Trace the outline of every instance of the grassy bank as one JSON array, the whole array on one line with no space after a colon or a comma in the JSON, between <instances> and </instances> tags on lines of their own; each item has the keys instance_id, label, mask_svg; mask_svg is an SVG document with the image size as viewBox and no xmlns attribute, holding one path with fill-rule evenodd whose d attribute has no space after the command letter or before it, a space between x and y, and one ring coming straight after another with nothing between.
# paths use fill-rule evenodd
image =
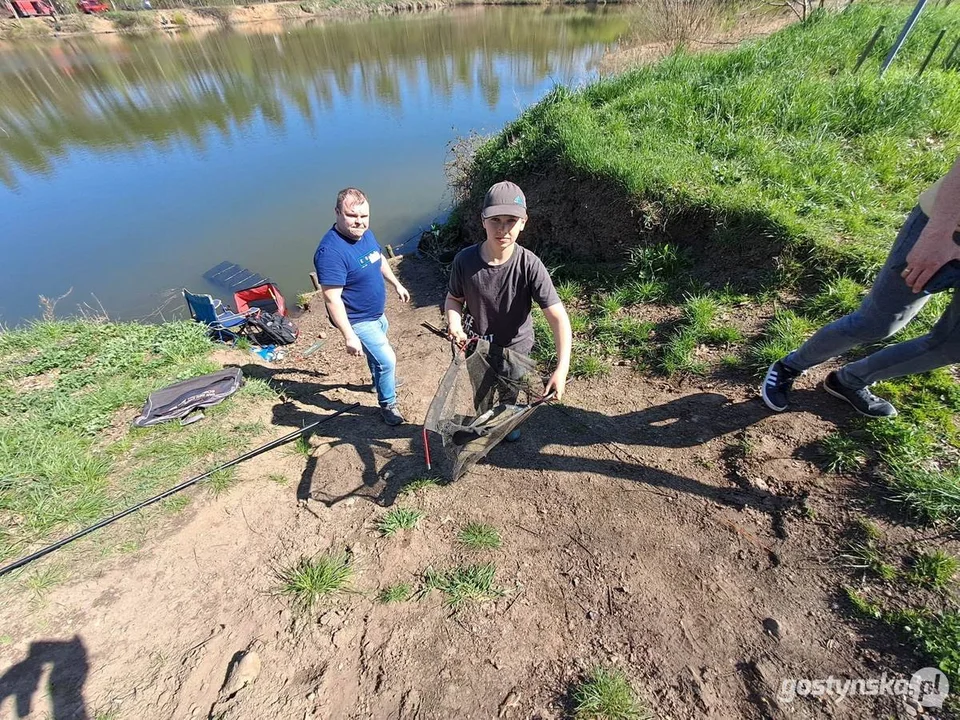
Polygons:
<instances>
[{"instance_id":1,"label":"grassy bank","mask_svg":"<svg viewBox=\"0 0 960 720\"><path fill-rule=\"evenodd\" d=\"M553 269L576 331L573 373L583 377L603 375L613 363L630 364L639 371L677 377L708 375L754 383L767 365L801 343L816 327L857 307L904 218L922 190L944 173L960 150L960 75L943 67L944 49L919 80L916 70L942 27L954 38L960 30L960 8L928 8L887 76L878 78L878 65L913 6L904 4L856 4L841 14L825 14L729 52L701 55L679 52L660 62L574 92L559 87L477 151L459 184L460 203L450 222L435 238L438 253L478 238L477 216L482 195L491 182L510 177L526 189L532 207L524 242L538 251ZM956 539L960 525L960 386L950 369L881 384L876 391L897 403L902 415L892 422L856 422L815 449L828 471L861 474L874 484L877 504L899 514L897 522L942 529L941 538ZM937 540L918 540L912 556L897 555L874 539L876 553L894 572L877 572L873 562L848 589L857 610L900 628L957 683L960 616L954 593L955 564L947 563L944 583L911 582L919 558L936 551ZM899 340L928 330L950 297L937 297ZM859 75L851 72L859 54L880 24L886 28ZM539 317L539 357L549 363L552 353L546 323Z\"/></svg>"},{"instance_id":2,"label":"grassy bank","mask_svg":"<svg viewBox=\"0 0 960 720\"><path fill-rule=\"evenodd\" d=\"M215 466L267 429L264 425L238 428L227 421L225 408L275 394L263 381L249 379L234 398L205 412L209 419L200 426L182 427L175 423L147 429L134 429L130 424L151 391L177 380L214 371L220 367L208 357L214 348L200 325L190 322L149 325L79 321L41 321L24 328L0 332L0 564L38 549L40 545L81 528L172 485L191 473ZM135 549L134 536L118 535L94 540L96 552ZM167 501L166 510L181 509L190 496L183 495ZM228 485L230 477L214 477L208 485L216 491Z\"/></svg>"}]
</instances>

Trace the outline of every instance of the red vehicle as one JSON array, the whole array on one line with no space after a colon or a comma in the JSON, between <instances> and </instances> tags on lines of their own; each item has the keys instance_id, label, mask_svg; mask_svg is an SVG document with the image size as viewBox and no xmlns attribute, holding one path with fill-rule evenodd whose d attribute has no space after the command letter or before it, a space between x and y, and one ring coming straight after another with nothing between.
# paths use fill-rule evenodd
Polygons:
<instances>
[{"instance_id":1,"label":"red vehicle","mask_svg":"<svg viewBox=\"0 0 960 720\"><path fill-rule=\"evenodd\" d=\"M11 0L2 5L10 17L24 17L51 16L55 15L55 11L52 5L44 0Z\"/></svg>"},{"instance_id":2,"label":"red vehicle","mask_svg":"<svg viewBox=\"0 0 960 720\"><path fill-rule=\"evenodd\" d=\"M100 0L80 0L77 3L77 8L86 14L91 14L105 12L110 9L105 3Z\"/></svg>"}]
</instances>

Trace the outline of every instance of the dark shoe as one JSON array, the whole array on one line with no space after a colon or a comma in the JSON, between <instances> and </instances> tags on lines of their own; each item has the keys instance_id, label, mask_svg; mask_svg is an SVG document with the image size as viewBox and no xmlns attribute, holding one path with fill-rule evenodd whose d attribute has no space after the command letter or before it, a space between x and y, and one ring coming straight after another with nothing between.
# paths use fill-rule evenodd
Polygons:
<instances>
[{"instance_id":1,"label":"dark shoe","mask_svg":"<svg viewBox=\"0 0 960 720\"><path fill-rule=\"evenodd\" d=\"M823 386L826 392L847 402L862 415L873 418L888 418L895 417L898 413L895 407L887 401L875 395L866 387L859 389L852 389L845 386L838 380L836 372L831 372L824 381Z\"/></svg>"},{"instance_id":2,"label":"dark shoe","mask_svg":"<svg viewBox=\"0 0 960 720\"><path fill-rule=\"evenodd\" d=\"M505 436L504 440L507 442L516 442L520 440L521 436L521 432L519 428L513 430Z\"/></svg>"},{"instance_id":3,"label":"dark shoe","mask_svg":"<svg viewBox=\"0 0 960 720\"><path fill-rule=\"evenodd\" d=\"M382 419L387 425L394 426L402 424L404 420L395 403L381 407L380 411Z\"/></svg>"},{"instance_id":4,"label":"dark shoe","mask_svg":"<svg viewBox=\"0 0 960 720\"><path fill-rule=\"evenodd\" d=\"M779 412L784 411L788 405L788 394L794 382L802 373L788 367L780 360L773 363L769 368L763 384L760 389L763 402L772 410Z\"/></svg>"}]
</instances>

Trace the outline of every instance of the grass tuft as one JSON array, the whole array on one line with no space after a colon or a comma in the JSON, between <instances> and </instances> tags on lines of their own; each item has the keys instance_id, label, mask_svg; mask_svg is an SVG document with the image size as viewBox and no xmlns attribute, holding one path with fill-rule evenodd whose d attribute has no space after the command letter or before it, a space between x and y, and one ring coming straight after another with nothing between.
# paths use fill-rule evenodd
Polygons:
<instances>
[{"instance_id":1,"label":"grass tuft","mask_svg":"<svg viewBox=\"0 0 960 720\"><path fill-rule=\"evenodd\" d=\"M440 479L435 477L428 476L424 476L413 479L402 486L399 491L399 496L405 496L410 495L422 490L438 487L440 484Z\"/></svg>"},{"instance_id":2,"label":"grass tuft","mask_svg":"<svg viewBox=\"0 0 960 720\"><path fill-rule=\"evenodd\" d=\"M909 581L919 586L937 590L945 590L952 584L960 568L960 560L940 550L922 553L915 560L913 567L907 576Z\"/></svg>"},{"instance_id":3,"label":"grass tuft","mask_svg":"<svg viewBox=\"0 0 960 720\"><path fill-rule=\"evenodd\" d=\"M390 511L377 522L377 528L382 536L387 537L391 537L401 530L407 530L414 529L424 516L423 512L419 510L410 508L395 508Z\"/></svg>"},{"instance_id":4,"label":"grass tuft","mask_svg":"<svg viewBox=\"0 0 960 720\"><path fill-rule=\"evenodd\" d=\"M278 578L281 583L277 591L281 595L288 597L296 609L302 612L309 612L319 600L343 589L351 578L353 573L347 553L334 554L326 553L312 558L303 557L295 566L278 572Z\"/></svg>"},{"instance_id":5,"label":"grass tuft","mask_svg":"<svg viewBox=\"0 0 960 720\"><path fill-rule=\"evenodd\" d=\"M858 471L864 467L866 459L860 444L852 438L844 434L837 432L824 437L819 442L820 451L824 457L824 467L828 472L843 473L850 473Z\"/></svg>"},{"instance_id":6,"label":"grass tuft","mask_svg":"<svg viewBox=\"0 0 960 720\"><path fill-rule=\"evenodd\" d=\"M441 573L428 568L424 578L424 590L427 592L435 589L441 591L445 597L445 604L457 611L469 603L479 603L495 599L503 595L505 591L495 586L494 581L496 569L494 563L486 563L457 567Z\"/></svg>"},{"instance_id":7,"label":"grass tuft","mask_svg":"<svg viewBox=\"0 0 960 720\"><path fill-rule=\"evenodd\" d=\"M577 720L646 720L653 717L639 705L632 688L623 672L617 669L611 670L596 667L590 675L573 690L574 716Z\"/></svg>"},{"instance_id":8,"label":"grass tuft","mask_svg":"<svg viewBox=\"0 0 960 720\"><path fill-rule=\"evenodd\" d=\"M411 597L412 591L410 586L405 583L400 583L384 588L379 592L377 597L378 601L383 604L387 604L406 601Z\"/></svg>"},{"instance_id":9,"label":"grass tuft","mask_svg":"<svg viewBox=\"0 0 960 720\"><path fill-rule=\"evenodd\" d=\"M499 548L502 543L501 537L499 531L494 527L490 525L481 523L469 523L458 533L458 540L461 545L473 549L492 549Z\"/></svg>"}]
</instances>

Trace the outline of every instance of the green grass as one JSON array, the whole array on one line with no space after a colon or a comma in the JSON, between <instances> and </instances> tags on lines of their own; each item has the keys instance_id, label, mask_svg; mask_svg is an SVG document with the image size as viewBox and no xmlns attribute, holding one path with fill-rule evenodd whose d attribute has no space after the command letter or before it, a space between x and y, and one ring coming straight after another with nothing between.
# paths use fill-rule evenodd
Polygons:
<instances>
[{"instance_id":1,"label":"green grass","mask_svg":"<svg viewBox=\"0 0 960 720\"><path fill-rule=\"evenodd\" d=\"M213 347L201 325L189 321L154 325L45 320L0 333L0 512L6 517L0 537L0 559L6 559L40 543L93 522L184 478L184 471L198 470L243 440L216 428L210 417L199 425L130 429L128 422L132 409L140 409L150 392L172 382L218 369L207 357Z\"/></svg>"},{"instance_id":2,"label":"green grass","mask_svg":"<svg viewBox=\"0 0 960 720\"><path fill-rule=\"evenodd\" d=\"M596 668L578 685L573 690L572 696L574 708L574 719L579 720L645 720L653 717L638 703L634 692L623 672L617 669L609 670L602 668Z\"/></svg>"},{"instance_id":3,"label":"green grass","mask_svg":"<svg viewBox=\"0 0 960 720\"><path fill-rule=\"evenodd\" d=\"M461 545L471 549L492 549L499 548L502 543L501 537L499 531L494 527L488 524L472 522L466 525L458 534L458 540Z\"/></svg>"},{"instance_id":4,"label":"green grass","mask_svg":"<svg viewBox=\"0 0 960 720\"><path fill-rule=\"evenodd\" d=\"M841 14L822 12L806 22L727 52L696 54L677 52L665 59L573 92L560 86L476 152L466 195L479 197L494 179L550 173L602 183L642 212L643 226L626 268L639 280L662 280L682 260L654 249L684 246L693 227L701 259L729 248L756 248L758 263L747 282L754 285L827 278L840 272L862 281L875 273L898 226L922 190L940 176L956 156L954 132L960 124L960 79L935 64L917 81L917 66L941 28L955 35L960 29L960 14L955 7L929 8L883 79L873 70L853 75L850 71L874 28L885 26L870 63L874 67L911 10L907 3L856 3Z\"/></svg>"},{"instance_id":5,"label":"green grass","mask_svg":"<svg viewBox=\"0 0 960 720\"><path fill-rule=\"evenodd\" d=\"M270 481L280 485L284 485L288 483L289 479L286 475L279 473L270 473L267 479Z\"/></svg>"},{"instance_id":6,"label":"green grass","mask_svg":"<svg viewBox=\"0 0 960 720\"><path fill-rule=\"evenodd\" d=\"M494 585L496 566L492 563L461 566L445 571L427 570L424 577L424 591L438 590L445 596L444 603L455 610L459 610L469 604L480 603L498 598L504 594L504 590Z\"/></svg>"},{"instance_id":7,"label":"green grass","mask_svg":"<svg viewBox=\"0 0 960 720\"><path fill-rule=\"evenodd\" d=\"M866 461L863 452L861 443L843 433L835 432L822 438L819 442L820 451L824 458L824 467L828 472L843 473L852 473L862 469Z\"/></svg>"},{"instance_id":8,"label":"green grass","mask_svg":"<svg viewBox=\"0 0 960 720\"><path fill-rule=\"evenodd\" d=\"M383 588L378 594L377 598L380 603L387 604L406 601L411 597L412 593L411 587L405 583L399 583L394 585Z\"/></svg>"},{"instance_id":9,"label":"green grass","mask_svg":"<svg viewBox=\"0 0 960 720\"><path fill-rule=\"evenodd\" d=\"M306 457L310 457L313 451L313 449L307 437L303 435L301 435L290 445L291 453Z\"/></svg>"},{"instance_id":10,"label":"green grass","mask_svg":"<svg viewBox=\"0 0 960 720\"><path fill-rule=\"evenodd\" d=\"M810 313L825 323L853 312L859 307L866 290L863 285L847 277L840 276L832 279L825 283L821 292L810 300L808 305Z\"/></svg>"},{"instance_id":11,"label":"green grass","mask_svg":"<svg viewBox=\"0 0 960 720\"><path fill-rule=\"evenodd\" d=\"M440 478L429 476L423 476L411 480L403 485L400 489L398 495L402 497L414 494L420 491L440 486Z\"/></svg>"},{"instance_id":12,"label":"green grass","mask_svg":"<svg viewBox=\"0 0 960 720\"><path fill-rule=\"evenodd\" d=\"M312 558L303 557L293 566L277 573L280 584L277 593L288 598L298 611L308 612L322 599L344 589L354 574L347 553L326 553Z\"/></svg>"},{"instance_id":13,"label":"green grass","mask_svg":"<svg viewBox=\"0 0 960 720\"><path fill-rule=\"evenodd\" d=\"M946 674L951 685L960 682L960 612L953 610L937 612L926 609L911 609L889 610L867 598L865 594L851 588L846 588L846 593L856 611L863 616L879 621L889 626L896 628L912 641L917 648L931 659L936 666Z\"/></svg>"},{"instance_id":14,"label":"green grass","mask_svg":"<svg viewBox=\"0 0 960 720\"><path fill-rule=\"evenodd\" d=\"M944 590L951 586L960 570L960 561L956 558L941 550L922 553L916 557L913 567L908 575L909 581L920 586L938 590Z\"/></svg>"},{"instance_id":15,"label":"green grass","mask_svg":"<svg viewBox=\"0 0 960 720\"><path fill-rule=\"evenodd\" d=\"M762 335L748 350L748 356L755 371L759 374L765 373L770 364L777 360L781 359L801 345L814 330L815 326L813 322L791 310L782 309L777 311L772 319L767 325Z\"/></svg>"},{"instance_id":16,"label":"green grass","mask_svg":"<svg viewBox=\"0 0 960 720\"><path fill-rule=\"evenodd\" d=\"M892 582L900 576L896 567L884 559L883 553L878 543L872 540L868 540L864 542L852 543L842 557L848 567L855 569L869 571L886 582Z\"/></svg>"},{"instance_id":17,"label":"green grass","mask_svg":"<svg viewBox=\"0 0 960 720\"><path fill-rule=\"evenodd\" d=\"M414 529L424 516L423 512L419 510L410 508L394 508L377 521L377 528L381 535L385 537L391 537L401 530L407 530Z\"/></svg>"},{"instance_id":18,"label":"green grass","mask_svg":"<svg viewBox=\"0 0 960 720\"><path fill-rule=\"evenodd\" d=\"M212 494L218 496L230 488L234 483L236 479L235 466L221 470L219 470L211 474L205 481Z\"/></svg>"}]
</instances>

